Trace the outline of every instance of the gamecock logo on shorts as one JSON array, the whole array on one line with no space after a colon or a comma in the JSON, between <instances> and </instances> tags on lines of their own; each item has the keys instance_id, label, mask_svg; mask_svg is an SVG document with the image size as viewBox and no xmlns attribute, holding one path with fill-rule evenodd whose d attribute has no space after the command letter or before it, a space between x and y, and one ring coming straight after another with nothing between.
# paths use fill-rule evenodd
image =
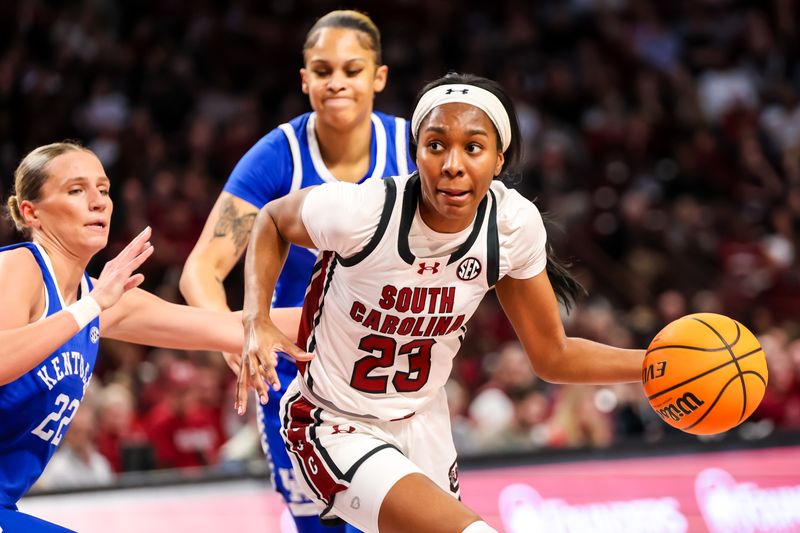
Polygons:
<instances>
[{"instance_id":1,"label":"gamecock logo on shorts","mask_svg":"<svg viewBox=\"0 0 800 533\"><path fill-rule=\"evenodd\" d=\"M474 279L479 275L482 269L481 264L477 259L471 257L463 260L459 265L457 271L457 275L459 279L466 281Z\"/></svg>"},{"instance_id":2,"label":"gamecock logo on shorts","mask_svg":"<svg viewBox=\"0 0 800 533\"><path fill-rule=\"evenodd\" d=\"M449 470L449 479L450 489L452 493L457 494L459 490L459 486L458 471L457 461L455 461Z\"/></svg>"}]
</instances>

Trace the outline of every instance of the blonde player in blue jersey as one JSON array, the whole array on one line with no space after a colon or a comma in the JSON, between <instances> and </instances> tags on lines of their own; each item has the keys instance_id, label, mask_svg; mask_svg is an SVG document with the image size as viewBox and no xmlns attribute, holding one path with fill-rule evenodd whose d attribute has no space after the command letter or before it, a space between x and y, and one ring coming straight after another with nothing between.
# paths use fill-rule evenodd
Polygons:
<instances>
[{"instance_id":1,"label":"blonde player in blue jersey","mask_svg":"<svg viewBox=\"0 0 800 533\"><path fill-rule=\"evenodd\" d=\"M333 11L319 19L307 34L303 51L304 65L300 72L302 89L308 96L313 112L303 114L269 132L245 154L230 176L185 267L181 280L181 291L189 304L222 311L228 308L223 282L244 251L257 212L267 202L308 186L332 182L359 183L369 179L402 174L414 169L407 148L408 125L405 119L373 111L373 99L386 85L388 70L381 62L380 34L373 22L364 14L353 11ZM312 504L297 487L290 461L281 438L278 405L283 391L270 390L270 401L258 412L263 445L271 464L274 485L284 498L300 533L334 533L344 530L344 526L322 527ZM316 259L315 251L292 246L271 302L274 307L300 306ZM285 388L297 373L293 360L281 356L277 371ZM225 354L229 365L237 373L240 354Z\"/></svg>"},{"instance_id":2,"label":"blonde player in blue jersey","mask_svg":"<svg viewBox=\"0 0 800 533\"><path fill-rule=\"evenodd\" d=\"M239 413L245 410L248 386L264 396L266 386L278 386L275 353L292 343L272 323L268 303L289 242L322 250L305 301L298 342L316 358L298 363L299 373L282 400L283 434L299 482L325 515L336 515L370 533L488 533L496 531L459 500L458 472L444 389L470 317L487 292L494 288L538 375L551 382L613 383L638 381L645 351L621 349L565 335L556 298L571 299L578 285L548 253L547 237L541 216L535 205L496 179L520 155L519 129L511 100L495 82L474 76L450 74L428 85L419 96L411 121L418 173L362 184L327 184L290 194L267 205L257 216L245 263L245 345L239 381Z\"/></svg>"},{"instance_id":3,"label":"blonde player in blue jersey","mask_svg":"<svg viewBox=\"0 0 800 533\"><path fill-rule=\"evenodd\" d=\"M8 211L19 229L29 233L32 241L0 248L0 447L0 532L63 532L69 530L17 511L16 503L36 481L67 432L95 368L99 338L106 337L137 343L178 349L235 350L243 341L240 315L176 305L136 288L144 279L134 271L153 253L148 227L104 267L96 281L84 272L92 257L106 246L113 207L109 194L110 181L97 157L89 150L72 143L57 143L36 148L23 159L15 173L15 194L8 199ZM296 331L300 310L278 310L285 331Z\"/></svg>"}]
</instances>

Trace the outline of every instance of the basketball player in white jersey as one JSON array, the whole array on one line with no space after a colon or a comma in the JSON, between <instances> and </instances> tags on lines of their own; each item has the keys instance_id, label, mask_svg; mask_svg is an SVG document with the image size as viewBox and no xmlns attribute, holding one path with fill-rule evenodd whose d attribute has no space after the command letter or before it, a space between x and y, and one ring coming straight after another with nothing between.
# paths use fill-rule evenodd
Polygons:
<instances>
[{"instance_id":1,"label":"basketball player in white jersey","mask_svg":"<svg viewBox=\"0 0 800 533\"><path fill-rule=\"evenodd\" d=\"M238 400L240 413L246 407L246 386L266 394L264 380L277 387L275 351L292 351L290 343L271 322L268 303L289 242L322 250L305 299L299 342L315 359L298 365L299 374L281 401L283 435L298 479L309 497L321 507L323 516L337 515L367 532L490 532L495 530L459 501L457 466L443 387L464 334L466 323L487 291L494 288L537 373L548 382L601 383L632 382L639 380L643 350L625 350L566 335L560 317L556 294L566 303L573 298L579 285L548 255L544 225L536 206L495 179L520 154L517 120L510 100L496 83L475 76L450 74L426 86L417 102L410 125L419 173L361 184L328 184L294 193L267 205L258 215L246 257L245 340Z\"/></svg>"}]
</instances>

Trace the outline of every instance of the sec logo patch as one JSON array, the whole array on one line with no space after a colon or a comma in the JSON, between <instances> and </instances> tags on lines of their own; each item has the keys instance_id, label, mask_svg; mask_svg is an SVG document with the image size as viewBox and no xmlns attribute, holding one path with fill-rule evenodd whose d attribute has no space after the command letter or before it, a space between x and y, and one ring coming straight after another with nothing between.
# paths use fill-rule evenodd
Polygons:
<instances>
[{"instance_id":1,"label":"sec logo patch","mask_svg":"<svg viewBox=\"0 0 800 533\"><path fill-rule=\"evenodd\" d=\"M481 273L482 269L481 264L477 259L471 257L463 260L459 265L457 269L457 275L459 279L466 281L474 279Z\"/></svg>"}]
</instances>

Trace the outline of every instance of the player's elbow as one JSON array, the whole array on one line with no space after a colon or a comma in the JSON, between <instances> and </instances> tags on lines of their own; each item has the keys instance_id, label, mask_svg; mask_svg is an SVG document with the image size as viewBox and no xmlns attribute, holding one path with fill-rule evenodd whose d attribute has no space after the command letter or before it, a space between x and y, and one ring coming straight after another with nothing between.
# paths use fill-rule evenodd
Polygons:
<instances>
[{"instance_id":1,"label":"player's elbow","mask_svg":"<svg viewBox=\"0 0 800 533\"><path fill-rule=\"evenodd\" d=\"M187 271L188 267L188 263L182 271L179 280L178 287L179 285L179 290L183 298L188 302L189 300L190 286L191 284L190 277Z\"/></svg>"},{"instance_id":2,"label":"player's elbow","mask_svg":"<svg viewBox=\"0 0 800 533\"><path fill-rule=\"evenodd\" d=\"M192 253L187 260L181 272L178 284L180 293L187 302L191 305L193 305L193 297L196 291L200 276L200 262L196 256Z\"/></svg>"},{"instance_id":3,"label":"player's elbow","mask_svg":"<svg viewBox=\"0 0 800 533\"><path fill-rule=\"evenodd\" d=\"M192 282L192 271L194 270L195 266L192 256L190 255L185 263L181 272L178 285L179 285L179 289L184 298L187 296L187 293L190 289Z\"/></svg>"},{"instance_id":4,"label":"player's elbow","mask_svg":"<svg viewBox=\"0 0 800 533\"><path fill-rule=\"evenodd\" d=\"M566 339L562 339L539 347L533 352L529 352L529 357L535 373L543 380L547 382L557 384L567 382L566 368L564 364L563 354L566 349Z\"/></svg>"}]
</instances>

